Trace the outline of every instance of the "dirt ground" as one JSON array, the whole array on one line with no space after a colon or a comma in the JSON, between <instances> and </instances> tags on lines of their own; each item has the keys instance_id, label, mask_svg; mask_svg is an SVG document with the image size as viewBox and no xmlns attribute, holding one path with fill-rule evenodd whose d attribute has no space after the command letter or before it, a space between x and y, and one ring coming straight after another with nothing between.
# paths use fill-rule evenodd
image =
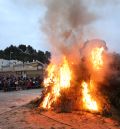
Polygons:
<instances>
[{"instance_id":1,"label":"dirt ground","mask_svg":"<svg viewBox=\"0 0 120 129\"><path fill-rule=\"evenodd\" d=\"M32 100L36 98L36 97L40 95L42 89L35 89L31 90L25 90L10 92L2 92L1 90L0 95L0 114L10 110L17 107L24 105L28 103Z\"/></svg>"},{"instance_id":2,"label":"dirt ground","mask_svg":"<svg viewBox=\"0 0 120 129\"><path fill-rule=\"evenodd\" d=\"M41 112L41 113L37 111L32 109L25 106L24 106L17 108L8 112L6 112L1 115L0 116L0 128L3 129L120 129L120 123L110 118L106 118L99 115L96 115L88 113L82 112L64 113L56 113L51 111Z\"/></svg>"},{"instance_id":3,"label":"dirt ground","mask_svg":"<svg viewBox=\"0 0 120 129\"><path fill-rule=\"evenodd\" d=\"M22 91L15 93L17 92L5 93L0 93L0 107L1 107L1 103L4 108L7 110L0 108L1 112L0 115L0 129L120 129L120 122L111 118L107 118L100 115L93 114L84 112L80 112L64 113L56 113L52 111L43 111L41 112L38 110L31 108L27 105L26 104L32 99L36 98L40 94L41 90L32 90L28 91ZM5 94L3 96L4 97L2 100L2 95L1 94ZM5 101L5 98L7 102L2 102L3 100Z\"/></svg>"}]
</instances>

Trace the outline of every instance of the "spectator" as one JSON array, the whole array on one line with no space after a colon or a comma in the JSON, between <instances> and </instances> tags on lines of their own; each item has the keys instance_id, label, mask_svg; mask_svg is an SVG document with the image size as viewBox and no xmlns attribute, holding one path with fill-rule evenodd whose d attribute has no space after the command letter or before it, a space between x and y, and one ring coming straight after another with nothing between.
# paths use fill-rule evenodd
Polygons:
<instances>
[{"instance_id":1,"label":"spectator","mask_svg":"<svg viewBox=\"0 0 120 129\"><path fill-rule=\"evenodd\" d=\"M22 90L27 89L40 88L43 81L43 79L39 77L35 78L36 77L32 78L28 78L20 77L19 78L12 75L5 75L7 76L4 75L2 76L0 76L0 90L4 90L5 92L8 91L19 90L24 89Z\"/></svg>"}]
</instances>

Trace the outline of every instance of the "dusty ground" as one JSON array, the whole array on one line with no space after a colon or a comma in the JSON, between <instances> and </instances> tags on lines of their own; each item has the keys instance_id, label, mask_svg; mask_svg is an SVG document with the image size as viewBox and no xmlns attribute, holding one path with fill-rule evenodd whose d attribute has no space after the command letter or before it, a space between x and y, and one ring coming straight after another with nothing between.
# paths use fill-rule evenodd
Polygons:
<instances>
[{"instance_id":1,"label":"dusty ground","mask_svg":"<svg viewBox=\"0 0 120 129\"><path fill-rule=\"evenodd\" d=\"M28 103L31 99L33 99L40 95L41 90L30 90L28 91L23 91L7 93L0 93L0 129L120 129L120 122L117 121L112 119L113 118L106 118L99 115L92 114L83 112L63 113L57 113L50 111L39 112L38 110L30 108L24 104Z\"/></svg>"},{"instance_id":2,"label":"dusty ground","mask_svg":"<svg viewBox=\"0 0 120 129\"><path fill-rule=\"evenodd\" d=\"M35 89L33 90L25 90L21 91L7 92L0 92L0 114L10 110L17 107L24 105L30 101L34 99L38 96L40 95L41 91L41 89Z\"/></svg>"}]
</instances>

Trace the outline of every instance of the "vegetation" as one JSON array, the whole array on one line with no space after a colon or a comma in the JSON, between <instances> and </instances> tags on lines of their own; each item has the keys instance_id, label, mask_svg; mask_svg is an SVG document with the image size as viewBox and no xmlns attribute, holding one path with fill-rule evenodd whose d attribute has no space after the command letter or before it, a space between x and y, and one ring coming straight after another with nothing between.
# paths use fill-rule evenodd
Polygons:
<instances>
[{"instance_id":1,"label":"vegetation","mask_svg":"<svg viewBox=\"0 0 120 129\"><path fill-rule=\"evenodd\" d=\"M28 46L21 44L22 45L17 46L19 47L15 46L12 45L3 50L0 50L0 59L14 60L18 60L24 62L28 62L26 61L32 62L33 60L37 60L43 63L47 63L48 64L50 60L51 56L51 53L47 51L45 52L44 52L40 50L36 51L32 46L28 45Z\"/></svg>"}]
</instances>

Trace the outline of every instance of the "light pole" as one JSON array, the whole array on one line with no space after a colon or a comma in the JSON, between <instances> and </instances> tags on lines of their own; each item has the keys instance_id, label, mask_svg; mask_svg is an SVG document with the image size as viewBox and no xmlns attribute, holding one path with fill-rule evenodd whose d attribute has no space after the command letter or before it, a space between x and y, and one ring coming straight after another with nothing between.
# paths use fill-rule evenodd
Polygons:
<instances>
[{"instance_id":1,"label":"light pole","mask_svg":"<svg viewBox=\"0 0 120 129\"><path fill-rule=\"evenodd\" d=\"M2 62L2 66L1 67L3 72L3 60Z\"/></svg>"},{"instance_id":2,"label":"light pole","mask_svg":"<svg viewBox=\"0 0 120 129\"><path fill-rule=\"evenodd\" d=\"M10 62L11 64L10 60L11 62L11 55L14 53L10 51L10 57L9 66L10 68Z\"/></svg>"}]
</instances>

